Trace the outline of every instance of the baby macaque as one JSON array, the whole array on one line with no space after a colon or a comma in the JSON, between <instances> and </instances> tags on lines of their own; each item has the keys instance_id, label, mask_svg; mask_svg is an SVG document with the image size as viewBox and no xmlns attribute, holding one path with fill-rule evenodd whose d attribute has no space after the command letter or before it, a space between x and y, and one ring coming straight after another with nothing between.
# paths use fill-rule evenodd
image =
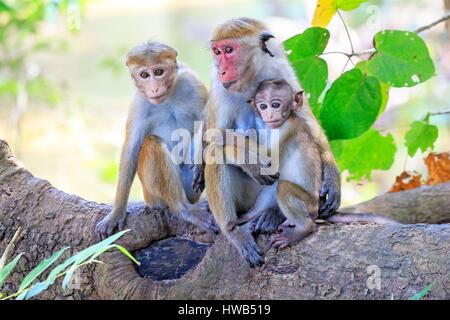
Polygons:
<instances>
[{"instance_id":1,"label":"baby macaque","mask_svg":"<svg viewBox=\"0 0 450 320\"><path fill-rule=\"evenodd\" d=\"M279 129L279 140L270 142L272 146L268 146L269 150L274 147L274 143L278 143L280 157L279 162L279 172L280 176L277 187L276 196L276 201L287 220L278 227L279 233L275 234L271 243L276 247L283 248L305 237L314 231L315 225L314 221L318 216L319 193L321 181L322 168L319 148L307 124L305 119L295 114L301 109L303 102L303 91L294 92L292 88L285 80L280 79L262 80L257 89L254 97L248 101L269 129Z\"/></svg>"},{"instance_id":2,"label":"baby macaque","mask_svg":"<svg viewBox=\"0 0 450 320\"><path fill-rule=\"evenodd\" d=\"M260 83L253 98L248 101L269 129L279 129L279 141L272 141L267 149L272 150L277 142L279 149L279 180L276 187L276 198L265 194L260 195L256 203L265 203L241 216L238 220L227 224L230 231L236 226L254 219L259 216L262 211L273 209L277 203L286 219L279 227L278 232L272 238L271 245L280 248L286 247L304 238L313 232L316 227L315 221L318 217L319 195L322 169L322 165L318 143L312 134L305 120L297 112L301 109L303 102L303 91L294 92L292 88L284 79L270 79ZM335 223L372 222L382 224L395 224L399 222L386 217L368 214L337 214L326 220ZM265 200L259 202L260 198Z\"/></svg>"}]
</instances>

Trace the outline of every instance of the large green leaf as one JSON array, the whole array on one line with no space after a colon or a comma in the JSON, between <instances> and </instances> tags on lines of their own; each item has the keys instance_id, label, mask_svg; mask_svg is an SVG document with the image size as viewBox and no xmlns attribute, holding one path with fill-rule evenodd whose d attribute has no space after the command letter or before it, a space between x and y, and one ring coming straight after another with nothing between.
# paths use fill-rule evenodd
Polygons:
<instances>
[{"instance_id":1,"label":"large green leaf","mask_svg":"<svg viewBox=\"0 0 450 320\"><path fill-rule=\"evenodd\" d=\"M358 8L361 4L362 3L368 1L366 0L336 0L336 5L337 9L341 9L347 11L352 10Z\"/></svg>"},{"instance_id":2,"label":"large green leaf","mask_svg":"<svg viewBox=\"0 0 450 320\"><path fill-rule=\"evenodd\" d=\"M317 56L323 53L327 45L330 35L328 30L323 28L317 27L307 28L303 33L294 36L286 40L283 44L285 49L288 53L288 59L291 61L296 61L296 60L313 56Z\"/></svg>"},{"instance_id":3,"label":"large green leaf","mask_svg":"<svg viewBox=\"0 0 450 320\"><path fill-rule=\"evenodd\" d=\"M391 30L387 30L376 33L374 40L375 47L377 51L367 64L367 68L370 74L391 86L398 87L411 87L425 81L435 75L435 69L427 48L423 40L414 33L405 31Z\"/></svg>"},{"instance_id":4,"label":"large green leaf","mask_svg":"<svg viewBox=\"0 0 450 320\"><path fill-rule=\"evenodd\" d=\"M372 170L386 170L390 168L394 161L396 150L396 146L392 135L382 136L377 130L371 129L358 138L347 140L336 140L330 141L331 147L339 167L341 171L348 170L349 174L349 179L359 180L365 176L370 180Z\"/></svg>"},{"instance_id":5,"label":"large green leaf","mask_svg":"<svg viewBox=\"0 0 450 320\"><path fill-rule=\"evenodd\" d=\"M381 88L381 104L378 115L381 115L385 109L387 105L389 98L389 96L390 86L383 82L380 82ZM361 61L356 64L356 68L358 68L362 71L364 75L368 75L369 76L371 75L368 69L367 68L368 61Z\"/></svg>"},{"instance_id":6,"label":"large green leaf","mask_svg":"<svg viewBox=\"0 0 450 320\"><path fill-rule=\"evenodd\" d=\"M375 121L379 113L382 100L381 88L380 83L375 77L364 75L357 67L341 75L332 85L330 89L326 93L320 115L321 122L330 140L355 138L367 131Z\"/></svg>"},{"instance_id":7,"label":"large green leaf","mask_svg":"<svg viewBox=\"0 0 450 320\"><path fill-rule=\"evenodd\" d=\"M314 106L317 106L319 97L325 88L327 83L328 75L328 70L326 62L322 59L318 57L313 56L302 59L296 61L292 63L292 65L301 84L301 85L307 96L309 104L315 109ZM319 115L315 113L316 118Z\"/></svg>"},{"instance_id":8,"label":"large green leaf","mask_svg":"<svg viewBox=\"0 0 450 320\"><path fill-rule=\"evenodd\" d=\"M415 121L411 124L410 129L405 135L405 144L408 150L408 156L413 157L419 148L424 152L429 148L432 149L434 148L434 143L438 136L438 129L435 125L430 125L427 120L423 121Z\"/></svg>"},{"instance_id":9,"label":"large green leaf","mask_svg":"<svg viewBox=\"0 0 450 320\"><path fill-rule=\"evenodd\" d=\"M6 265L5 266L5 267L0 270L0 288L1 288L4 282L18 262L23 254L24 253L21 253L15 257L11 262Z\"/></svg>"}]
</instances>

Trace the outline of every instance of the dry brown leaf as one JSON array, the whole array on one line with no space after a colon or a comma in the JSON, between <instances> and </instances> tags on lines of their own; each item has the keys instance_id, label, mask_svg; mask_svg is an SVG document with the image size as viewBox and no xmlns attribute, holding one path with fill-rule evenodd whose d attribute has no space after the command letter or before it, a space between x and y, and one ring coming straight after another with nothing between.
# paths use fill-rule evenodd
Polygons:
<instances>
[{"instance_id":1,"label":"dry brown leaf","mask_svg":"<svg viewBox=\"0 0 450 320\"><path fill-rule=\"evenodd\" d=\"M442 153L430 153L424 160L425 163L428 169L428 179L426 182L427 185L434 185L445 182L450 181L450 152L444 152Z\"/></svg>"},{"instance_id":2,"label":"dry brown leaf","mask_svg":"<svg viewBox=\"0 0 450 320\"><path fill-rule=\"evenodd\" d=\"M389 192L398 192L402 191L416 188L420 187L422 183L421 180L421 175L417 173L418 174L410 173L405 171L400 174L400 175L396 177L396 180Z\"/></svg>"}]
</instances>

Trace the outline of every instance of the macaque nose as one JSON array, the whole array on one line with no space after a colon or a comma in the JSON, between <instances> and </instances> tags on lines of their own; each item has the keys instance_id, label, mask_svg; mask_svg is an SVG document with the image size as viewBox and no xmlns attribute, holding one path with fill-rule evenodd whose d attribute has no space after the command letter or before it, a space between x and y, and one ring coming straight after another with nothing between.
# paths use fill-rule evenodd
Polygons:
<instances>
[{"instance_id":1,"label":"macaque nose","mask_svg":"<svg viewBox=\"0 0 450 320\"><path fill-rule=\"evenodd\" d=\"M155 88L157 89L152 89L153 93L156 93L154 94L158 93L159 89L160 88Z\"/></svg>"}]
</instances>

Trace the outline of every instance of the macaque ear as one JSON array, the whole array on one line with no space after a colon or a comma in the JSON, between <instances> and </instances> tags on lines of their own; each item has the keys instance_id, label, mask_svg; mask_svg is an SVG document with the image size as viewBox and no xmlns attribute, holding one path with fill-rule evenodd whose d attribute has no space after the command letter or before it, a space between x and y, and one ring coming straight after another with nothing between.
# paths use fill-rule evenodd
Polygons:
<instances>
[{"instance_id":1,"label":"macaque ear","mask_svg":"<svg viewBox=\"0 0 450 320\"><path fill-rule=\"evenodd\" d=\"M263 52L268 53L271 57L275 57L274 56L272 53L267 47L266 43L269 39L274 38L275 38L273 35L267 32L263 32L265 33L260 34L261 46L261 50L262 48Z\"/></svg>"},{"instance_id":2,"label":"macaque ear","mask_svg":"<svg viewBox=\"0 0 450 320\"><path fill-rule=\"evenodd\" d=\"M256 106L253 98L251 98L247 100L247 103L254 109L256 109Z\"/></svg>"},{"instance_id":3,"label":"macaque ear","mask_svg":"<svg viewBox=\"0 0 450 320\"><path fill-rule=\"evenodd\" d=\"M299 91L295 93L294 96L293 111L297 112L300 111L301 108L303 104L303 91Z\"/></svg>"}]
</instances>

